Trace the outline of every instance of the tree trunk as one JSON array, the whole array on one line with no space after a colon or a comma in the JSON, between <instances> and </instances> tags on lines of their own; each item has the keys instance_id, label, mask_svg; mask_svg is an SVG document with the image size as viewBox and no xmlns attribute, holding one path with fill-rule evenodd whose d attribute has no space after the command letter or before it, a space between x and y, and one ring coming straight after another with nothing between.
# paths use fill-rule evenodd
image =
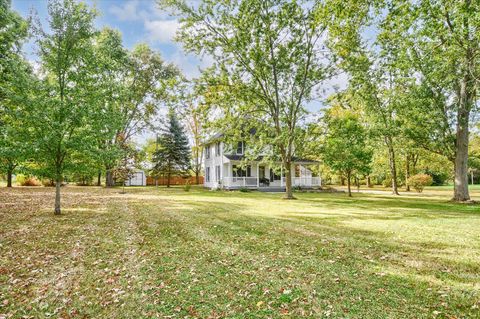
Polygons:
<instances>
[{"instance_id":1,"label":"tree trunk","mask_svg":"<svg viewBox=\"0 0 480 319\"><path fill-rule=\"evenodd\" d=\"M345 177L343 176L340 177L341 181L341 186L345 186Z\"/></svg>"},{"instance_id":2,"label":"tree trunk","mask_svg":"<svg viewBox=\"0 0 480 319\"><path fill-rule=\"evenodd\" d=\"M472 104L472 96L468 90L469 76L465 76L460 85L460 93L457 117L456 138L456 150L454 166L455 167L454 190L454 195L453 200L460 202L470 200L468 185L468 154L469 130L468 126L469 122L470 108Z\"/></svg>"},{"instance_id":3,"label":"tree trunk","mask_svg":"<svg viewBox=\"0 0 480 319\"><path fill-rule=\"evenodd\" d=\"M286 190L284 198L287 199L295 199L294 195L293 197L292 179L291 162L287 160L288 161L284 161L285 171L285 184Z\"/></svg>"},{"instance_id":4,"label":"tree trunk","mask_svg":"<svg viewBox=\"0 0 480 319\"><path fill-rule=\"evenodd\" d=\"M370 188L371 186L371 179L369 175L368 175L366 179L366 184L367 188Z\"/></svg>"},{"instance_id":5,"label":"tree trunk","mask_svg":"<svg viewBox=\"0 0 480 319\"><path fill-rule=\"evenodd\" d=\"M409 180L410 174L410 154L407 154L406 159L406 164L405 179L406 191L409 192L410 190Z\"/></svg>"},{"instance_id":6,"label":"tree trunk","mask_svg":"<svg viewBox=\"0 0 480 319\"><path fill-rule=\"evenodd\" d=\"M60 215L61 213L61 195L60 193L61 189L61 185L62 179L60 174L57 174L55 183L56 188L55 201L55 207L54 214L56 215Z\"/></svg>"},{"instance_id":7,"label":"tree trunk","mask_svg":"<svg viewBox=\"0 0 480 319\"><path fill-rule=\"evenodd\" d=\"M101 176L102 174L100 170L98 173L97 186L101 186Z\"/></svg>"},{"instance_id":8,"label":"tree trunk","mask_svg":"<svg viewBox=\"0 0 480 319\"><path fill-rule=\"evenodd\" d=\"M112 171L109 169L107 169L106 172L106 187L111 187L115 186L115 184Z\"/></svg>"},{"instance_id":9,"label":"tree trunk","mask_svg":"<svg viewBox=\"0 0 480 319\"><path fill-rule=\"evenodd\" d=\"M393 142L391 138L392 137L386 136L385 138L385 142L387 146L388 150L389 160L390 171L392 179L392 194L397 195L399 195L398 191L397 178L397 174L395 156L395 152L393 146Z\"/></svg>"},{"instance_id":10,"label":"tree trunk","mask_svg":"<svg viewBox=\"0 0 480 319\"><path fill-rule=\"evenodd\" d=\"M200 185L199 175L201 167L200 164L199 154L198 149L195 158L195 177L197 186L199 183Z\"/></svg>"},{"instance_id":11,"label":"tree trunk","mask_svg":"<svg viewBox=\"0 0 480 319\"><path fill-rule=\"evenodd\" d=\"M352 197L351 190L351 172L347 172L347 180L348 196L351 197Z\"/></svg>"},{"instance_id":12,"label":"tree trunk","mask_svg":"<svg viewBox=\"0 0 480 319\"><path fill-rule=\"evenodd\" d=\"M170 182L171 174L169 171L167 174L167 188L170 188Z\"/></svg>"},{"instance_id":13,"label":"tree trunk","mask_svg":"<svg viewBox=\"0 0 480 319\"><path fill-rule=\"evenodd\" d=\"M13 168L9 167L7 171L7 187L12 187L12 182Z\"/></svg>"},{"instance_id":14,"label":"tree trunk","mask_svg":"<svg viewBox=\"0 0 480 319\"><path fill-rule=\"evenodd\" d=\"M414 153L413 158L412 172L414 176L417 172L417 164L419 159L419 155L417 154L416 156Z\"/></svg>"}]
</instances>

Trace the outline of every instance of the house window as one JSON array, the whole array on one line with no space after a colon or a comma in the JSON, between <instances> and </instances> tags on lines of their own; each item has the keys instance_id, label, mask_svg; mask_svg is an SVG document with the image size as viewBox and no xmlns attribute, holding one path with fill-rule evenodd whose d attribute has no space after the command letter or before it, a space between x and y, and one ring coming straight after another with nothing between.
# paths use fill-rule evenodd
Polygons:
<instances>
[{"instance_id":1,"label":"house window","mask_svg":"<svg viewBox=\"0 0 480 319\"><path fill-rule=\"evenodd\" d=\"M270 182L277 181L277 180L281 180L281 176L275 173L276 172L272 169L270 169Z\"/></svg>"},{"instance_id":2,"label":"house window","mask_svg":"<svg viewBox=\"0 0 480 319\"><path fill-rule=\"evenodd\" d=\"M205 149L205 157L206 159L210 159L210 146L206 146Z\"/></svg>"},{"instance_id":3,"label":"house window","mask_svg":"<svg viewBox=\"0 0 480 319\"><path fill-rule=\"evenodd\" d=\"M216 179L217 182L221 180L221 170L219 165L215 167L215 171Z\"/></svg>"},{"instance_id":4,"label":"house window","mask_svg":"<svg viewBox=\"0 0 480 319\"><path fill-rule=\"evenodd\" d=\"M216 144L216 156L220 156L221 152L221 144L222 143L218 142Z\"/></svg>"},{"instance_id":5,"label":"house window","mask_svg":"<svg viewBox=\"0 0 480 319\"><path fill-rule=\"evenodd\" d=\"M233 177L251 177L251 167L250 165L246 165L248 166L242 168L241 166L233 165L232 167L233 173Z\"/></svg>"},{"instance_id":6,"label":"house window","mask_svg":"<svg viewBox=\"0 0 480 319\"><path fill-rule=\"evenodd\" d=\"M206 174L205 179L206 177L206 182L210 182L210 167L206 167L205 176Z\"/></svg>"},{"instance_id":7,"label":"house window","mask_svg":"<svg viewBox=\"0 0 480 319\"><path fill-rule=\"evenodd\" d=\"M242 141L237 143L237 147L236 154L241 155L243 155L245 151L245 142Z\"/></svg>"}]
</instances>

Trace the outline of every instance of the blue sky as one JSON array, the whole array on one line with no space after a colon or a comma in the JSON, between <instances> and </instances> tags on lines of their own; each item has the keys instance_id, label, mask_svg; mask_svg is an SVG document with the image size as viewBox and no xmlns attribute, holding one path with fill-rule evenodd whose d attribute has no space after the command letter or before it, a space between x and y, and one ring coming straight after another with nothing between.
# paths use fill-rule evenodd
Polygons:
<instances>
[{"instance_id":1,"label":"blue sky","mask_svg":"<svg viewBox=\"0 0 480 319\"><path fill-rule=\"evenodd\" d=\"M96 7L100 15L96 21L97 27L101 27L108 26L117 29L122 33L125 46L131 48L139 43L147 43L153 48L157 49L167 61L175 63L184 73L187 77L192 78L199 74L198 68L208 66L210 63L208 59L201 59L192 55L186 55L183 51L180 44L174 42L173 37L178 26L178 21L174 18L170 17L166 12L160 10L154 0L85 0L90 5ZM41 20L43 26L47 26L47 0L13 0L12 3L14 9L25 17L29 16L32 10L36 11ZM35 60L32 44L25 44L25 50L30 60Z\"/></svg>"}]
</instances>

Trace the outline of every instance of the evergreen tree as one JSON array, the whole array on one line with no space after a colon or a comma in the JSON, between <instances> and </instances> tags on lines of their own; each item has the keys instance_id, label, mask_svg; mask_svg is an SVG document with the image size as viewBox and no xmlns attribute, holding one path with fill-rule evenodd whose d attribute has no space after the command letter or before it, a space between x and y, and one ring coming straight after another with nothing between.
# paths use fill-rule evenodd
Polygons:
<instances>
[{"instance_id":1,"label":"evergreen tree","mask_svg":"<svg viewBox=\"0 0 480 319\"><path fill-rule=\"evenodd\" d=\"M156 176L163 175L167 177L167 187L170 187L170 180L172 175L187 175L191 167L191 159L190 148L187 136L185 132L173 110L170 110L168 116L168 122L167 127L159 137L158 142L159 146L158 150L154 153L153 159L154 165L153 172Z\"/></svg>"}]
</instances>

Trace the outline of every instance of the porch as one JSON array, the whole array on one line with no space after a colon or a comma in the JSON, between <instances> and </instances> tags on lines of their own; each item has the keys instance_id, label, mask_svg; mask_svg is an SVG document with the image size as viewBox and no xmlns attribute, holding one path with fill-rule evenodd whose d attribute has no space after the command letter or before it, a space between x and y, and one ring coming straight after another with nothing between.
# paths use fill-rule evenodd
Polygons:
<instances>
[{"instance_id":1,"label":"porch","mask_svg":"<svg viewBox=\"0 0 480 319\"><path fill-rule=\"evenodd\" d=\"M216 174L217 188L232 189L246 188L255 189L284 189L286 184L286 177L283 169L277 170L260 162L253 162L248 165L242 165L242 163L237 161L229 161L218 169L218 174ZM311 165L319 165L315 163L295 162L291 166L292 182L292 187L298 187L311 188L321 186L321 178L316 176L311 169Z\"/></svg>"},{"instance_id":2,"label":"porch","mask_svg":"<svg viewBox=\"0 0 480 319\"><path fill-rule=\"evenodd\" d=\"M281 189L285 188L286 182L286 178L282 177L278 180L270 182L263 179L262 180L258 177L223 177L221 181L221 187L228 189L250 188L251 189ZM307 188L320 187L321 185L321 177L292 177L292 187L303 187Z\"/></svg>"}]
</instances>

